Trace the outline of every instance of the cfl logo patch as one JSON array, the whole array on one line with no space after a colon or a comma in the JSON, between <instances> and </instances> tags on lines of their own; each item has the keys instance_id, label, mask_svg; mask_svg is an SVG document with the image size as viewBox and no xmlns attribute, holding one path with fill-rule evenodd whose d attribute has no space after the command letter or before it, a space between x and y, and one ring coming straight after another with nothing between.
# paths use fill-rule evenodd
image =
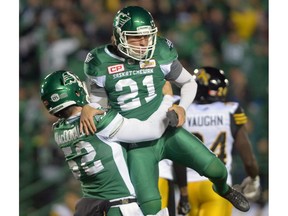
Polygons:
<instances>
[{"instance_id":1,"label":"cfl logo patch","mask_svg":"<svg viewBox=\"0 0 288 216\"><path fill-rule=\"evenodd\" d=\"M51 95L51 100L54 102L56 102L60 100L60 96L58 94L55 94Z\"/></svg>"},{"instance_id":2,"label":"cfl logo patch","mask_svg":"<svg viewBox=\"0 0 288 216\"><path fill-rule=\"evenodd\" d=\"M117 65L109 66L108 69L108 73L111 74L122 72L124 71L124 65L123 64L119 64Z\"/></svg>"}]
</instances>

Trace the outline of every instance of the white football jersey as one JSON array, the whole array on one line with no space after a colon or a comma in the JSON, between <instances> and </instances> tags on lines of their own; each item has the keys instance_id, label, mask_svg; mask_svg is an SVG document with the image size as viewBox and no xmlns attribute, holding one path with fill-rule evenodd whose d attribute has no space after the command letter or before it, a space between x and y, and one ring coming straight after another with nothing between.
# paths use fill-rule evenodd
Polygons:
<instances>
[{"instance_id":1,"label":"white football jersey","mask_svg":"<svg viewBox=\"0 0 288 216\"><path fill-rule=\"evenodd\" d=\"M247 116L237 102L215 102L210 104L200 104L192 103L186 111L186 120L183 126L184 128L195 135L212 151L224 162L228 172L228 178L227 183L231 185L232 183L231 169L232 163L232 152L234 140L233 134L235 134L239 128L247 122ZM159 164L159 176L171 180L173 176L172 162L167 159L163 159ZM190 168L187 168L187 181L190 182L207 180L207 178L199 175L197 172Z\"/></svg>"},{"instance_id":2,"label":"white football jersey","mask_svg":"<svg viewBox=\"0 0 288 216\"><path fill-rule=\"evenodd\" d=\"M183 127L191 133L195 135L212 151L223 161L226 167L229 174L227 179L228 184L232 184L231 168L232 164L232 152L234 140L234 136L233 136L239 127L247 122L247 117L237 102L216 102L209 104L198 104L192 103L188 108L186 112L186 121ZM199 175L197 172L187 167L187 182L206 180L207 178Z\"/></svg>"}]
</instances>

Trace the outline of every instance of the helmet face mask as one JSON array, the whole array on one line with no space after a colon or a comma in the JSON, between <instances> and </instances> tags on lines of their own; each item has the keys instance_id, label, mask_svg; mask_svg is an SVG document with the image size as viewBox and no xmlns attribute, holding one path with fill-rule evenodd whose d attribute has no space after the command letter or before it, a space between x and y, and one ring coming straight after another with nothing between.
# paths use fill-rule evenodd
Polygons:
<instances>
[{"instance_id":1,"label":"helmet face mask","mask_svg":"<svg viewBox=\"0 0 288 216\"><path fill-rule=\"evenodd\" d=\"M157 35L158 30L154 22L153 18L149 12L142 8L137 6L130 6L125 8L124 8L117 13L114 19L113 28L113 34L115 38L115 42L117 47L120 52L129 57L139 61L147 60L152 59L156 45ZM138 38L144 37L148 39L148 46L136 46L128 43L128 37L140 37Z\"/></svg>"},{"instance_id":2,"label":"helmet face mask","mask_svg":"<svg viewBox=\"0 0 288 216\"><path fill-rule=\"evenodd\" d=\"M195 79L198 85L197 94L196 92L195 102L198 103L204 104L219 101L225 102L228 90L229 82L224 73L224 71L213 67L202 67L194 70L193 76Z\"/></svg>"},{"instance_id":3,"label":"helmet face mask","mask_svg":"<svg viewBox=\"0 0 288 216\"><path fill-rule=\"evenodd\" d=\"M46 76L43 81L41 87L41 99L44 105L50 114L54 115L60 111L72 105L84 106L85 104L89 103L89 98L88 91L84 82L81 81L78 76L73 73L69 71L59 70L61 71L56 71Z\"/></svg>"}]
</instances>

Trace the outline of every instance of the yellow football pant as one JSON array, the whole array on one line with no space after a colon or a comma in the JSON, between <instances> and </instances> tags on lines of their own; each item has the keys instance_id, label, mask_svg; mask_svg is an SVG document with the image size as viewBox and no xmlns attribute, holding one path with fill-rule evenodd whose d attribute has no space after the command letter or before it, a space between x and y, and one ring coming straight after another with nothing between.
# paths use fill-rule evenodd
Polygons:
<instances>
[{"instance_id":1,"label":"yellow football pant","mask_svg":"<svg viewBox=\"0 0 288 216\"><path fill-rule=\"evenodd\" d=\"M158 184L160 193L161 195L161 207L162 209L166 207L168 207L168 199L169 191L168 180L163 178L159 178Z\"/></svg>"},{"instance_id":2,"label":"yellow football pant","mask_svg":"<svg viewBox=\"0 0 288 216\"><path fill-rule=\"evenodd\" d=\"M188 182L188 194L189 202L192 208L188 215L191 216L231 216L233 207L231 203L214 192L212 188L212 182L208 181L201 181L197 182ZM167 207L169 208L168 204L168 200L169 188L167 179L160 178L158 183L161 196L161 207L163 208Z\"/></svg>"},{"instance_id":3,"label":"yellow football pant","mask_svg":"<svg viewBox=\"0 0 288 216\"><path fill-rule=\"evenodd\" d=\"M189 202L191 206L191 210L189 214L189 216L231 216L232 214L232 205L230 202L223 198L213 191L212 186L212 182L208 181L199 181L197 182L188 182L188 196Z\"/></svg>"}]
</instances>

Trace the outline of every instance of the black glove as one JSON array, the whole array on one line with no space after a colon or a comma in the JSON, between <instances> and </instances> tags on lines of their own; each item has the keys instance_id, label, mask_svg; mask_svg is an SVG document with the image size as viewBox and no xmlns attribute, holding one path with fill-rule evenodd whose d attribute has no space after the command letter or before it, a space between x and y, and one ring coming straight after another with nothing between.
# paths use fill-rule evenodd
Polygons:
<instances>
[{"instance_id":1,"label":"black glove","mask_svg":"<svg viewBox=\"0 0 288 216\"><path fill-rule=\"evenodd\" d=\"M178 214L183 215L185 215L189 213L191 209L191 207L188 201L188 197L186 196L180 196L180 200L178 204L177 211L178 209Z\"/></svg>"},{"instance_id":2,"label":"black glove","mask_svg":"<svg viewBox=\"0 0 288 216\"><path fill-rule=\"evenodd\" d=\"M178 116L174 110L169 111L167 113L167 117L169 121L169 125L173 127L176 127L178 124Z\"/></svg>"}]
</instances>

